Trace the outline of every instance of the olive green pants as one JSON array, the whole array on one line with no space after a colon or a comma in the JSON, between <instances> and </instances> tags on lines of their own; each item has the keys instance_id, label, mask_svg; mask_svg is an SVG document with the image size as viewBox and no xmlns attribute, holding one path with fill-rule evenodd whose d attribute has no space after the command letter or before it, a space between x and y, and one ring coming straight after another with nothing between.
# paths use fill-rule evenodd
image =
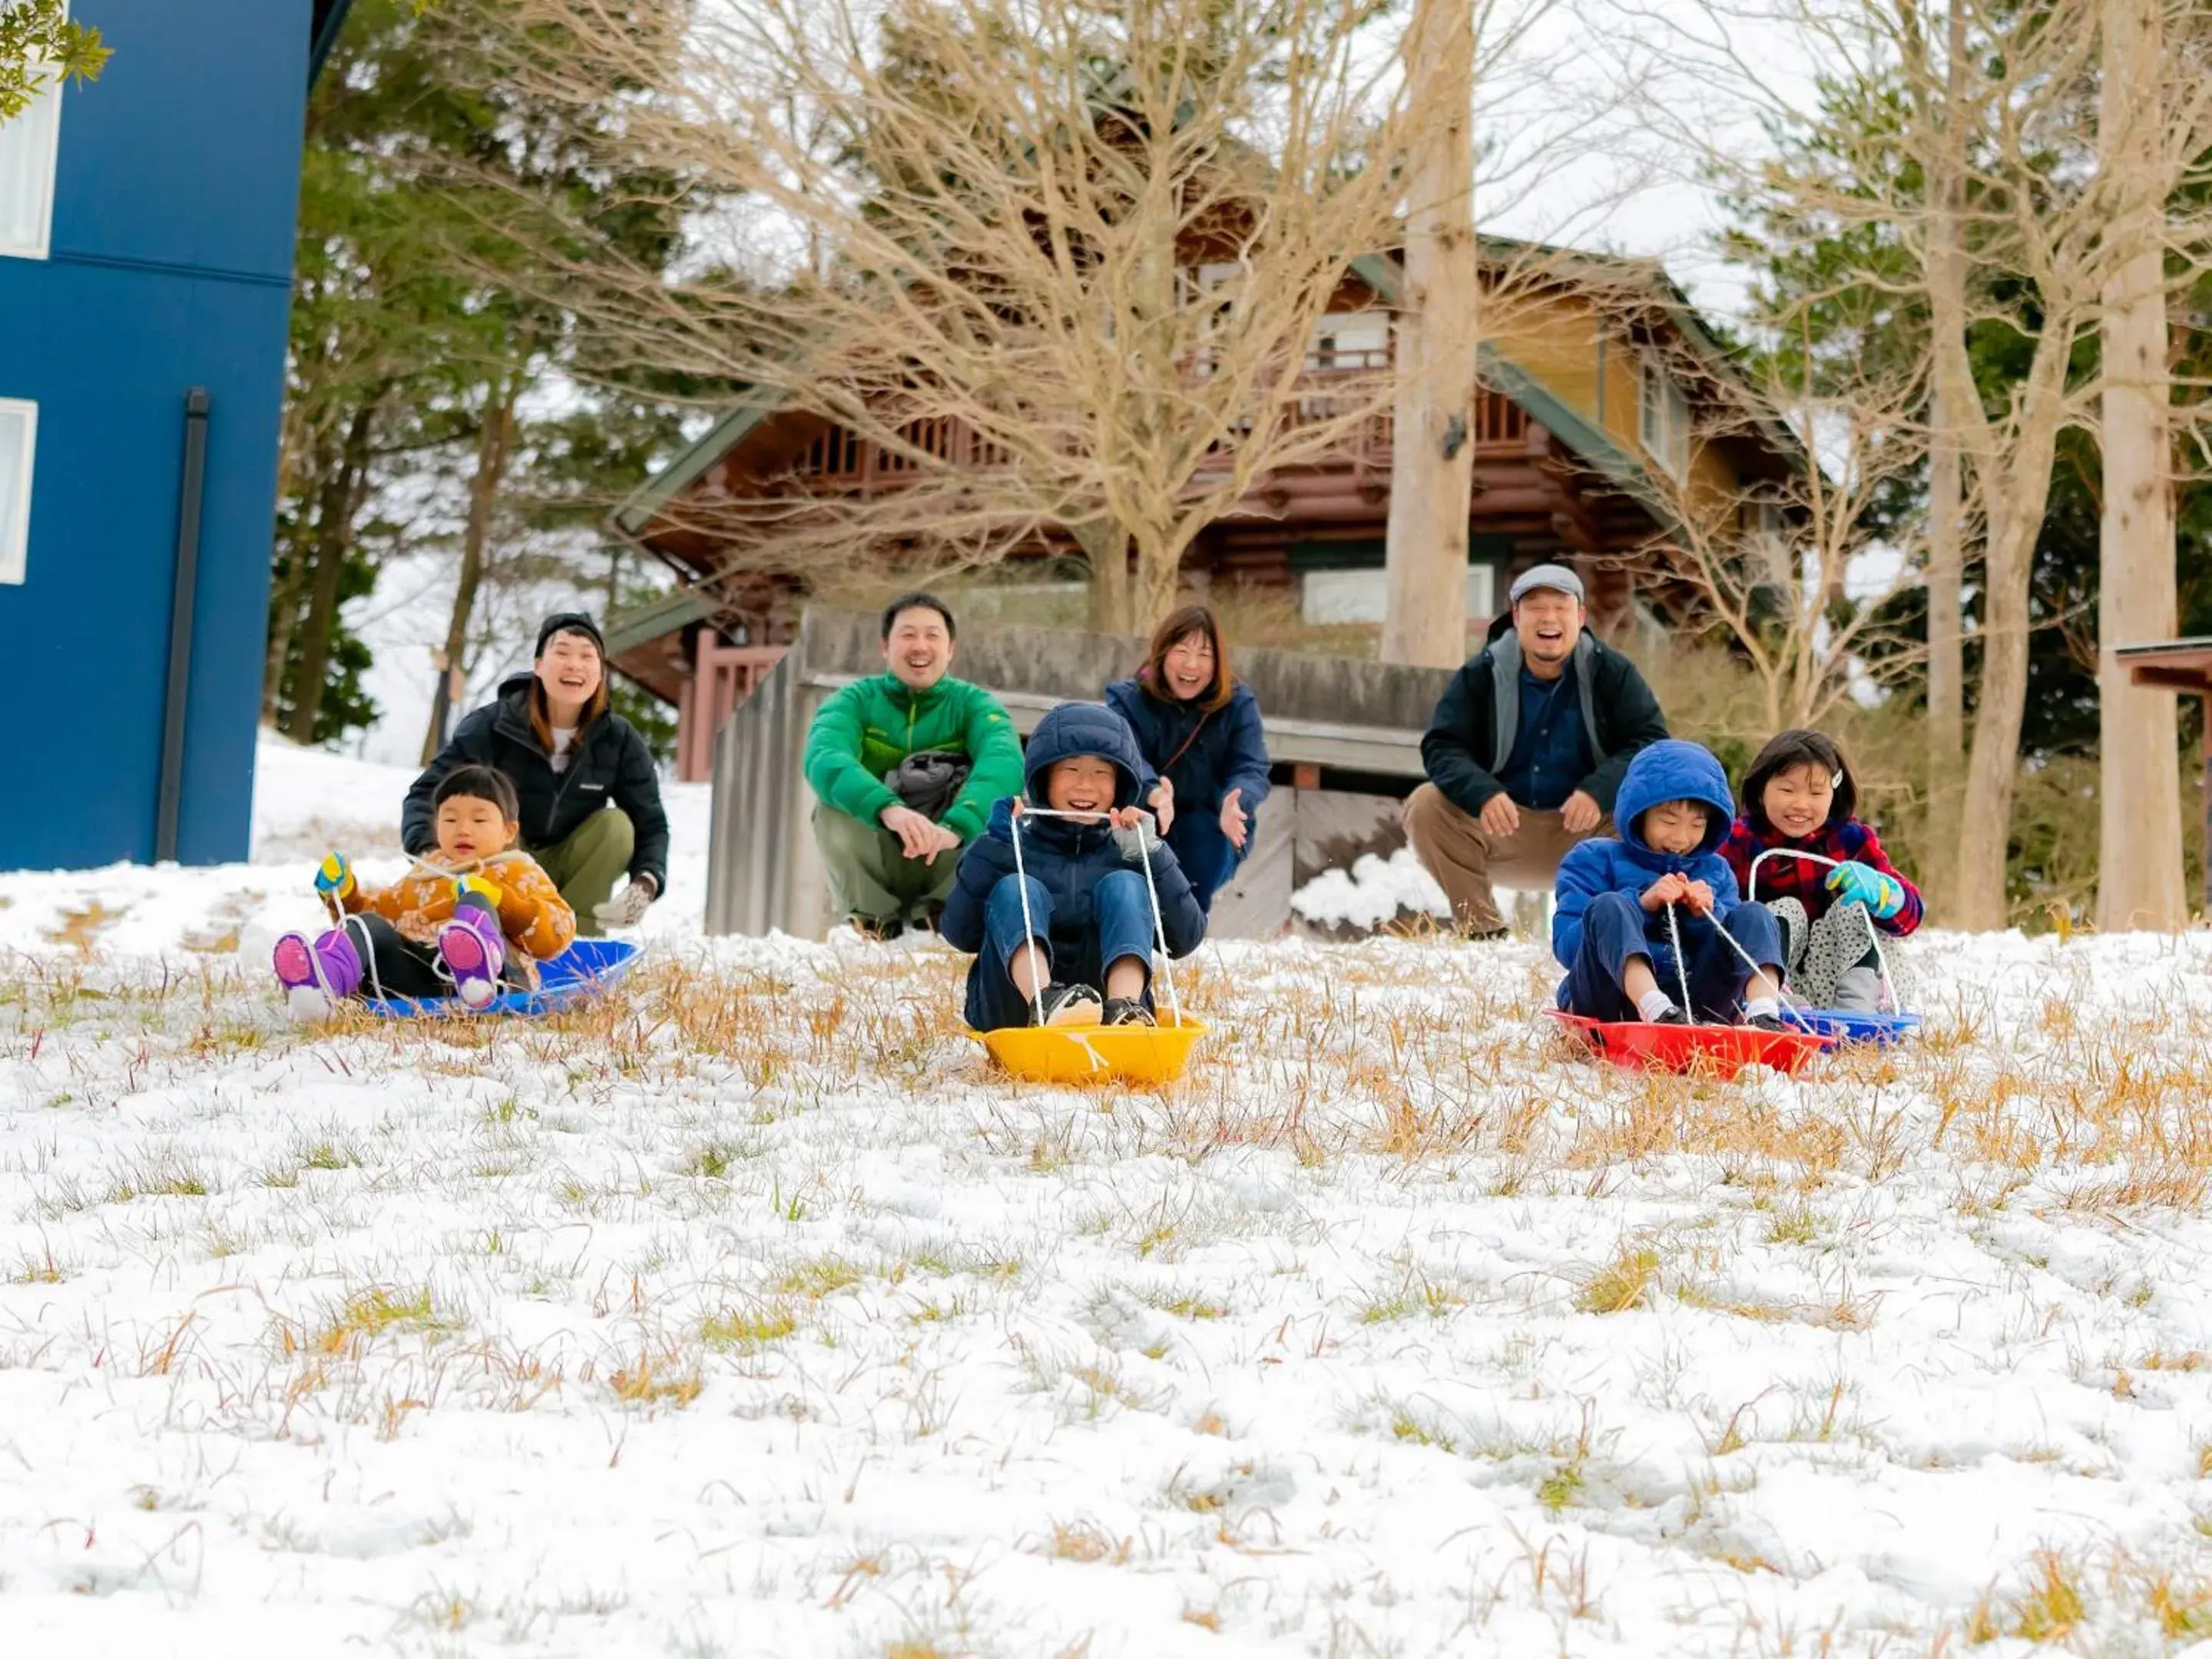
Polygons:
<instances>
[{"instance_id":1,"label":"olive green pants","mask_svg":"<svg viewBox=\"0 0 2212 1659\"><path fill-rule=\"evenodd\" d=\"M629 817L617 808L610 807L593 812L562 842L527 849L559 890L574 914L579 937L602 937L605 928L593 912L596 906L609 901L618 881L627 873L635 849L635 830Z\"/></svg>"},{"instance_id":2,"label":"olive green pants","mask_svg":"<svg viewBox=\"0 0 2212 1659\"><path fill-rule=\"evenodd\" d=\"M835 915L875 924L925 922L931 906L942 904L953 888L962 848L940 852L932 862L905 857L901 839L878 823L865 823L826 805L817 804L812 814L812 825L827 876Z\"/></svg>"}]
</instances>

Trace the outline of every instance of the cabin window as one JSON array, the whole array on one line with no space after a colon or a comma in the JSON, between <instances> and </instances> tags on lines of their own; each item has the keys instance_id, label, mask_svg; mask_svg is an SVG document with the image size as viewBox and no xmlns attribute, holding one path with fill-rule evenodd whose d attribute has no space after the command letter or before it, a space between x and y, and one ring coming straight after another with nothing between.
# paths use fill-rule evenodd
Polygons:
<instances>
[{"instance_id":1,"label":"cabin window","mask_svg":"<svg viewBox=\"0 0 2212 1659\"><path fill-rule=\"evenodd\" d=\"M1380 567L1309 570L1301 578L1301 612L1307 625L1380 624L1384 619L1387 590L1387 572ZM1471 621L1492 616L1495 602L1495 567L1483 563L1468 565L1466 580L1466 614Z\"/></svg>"},{"instance_id":2,"label":"cabin window","mask_svg":"<svg viewBox=\"0 0 2212 1659\"><path fill-rule=\"evenodd\" d=\"M1676 382L1656 363L1646 361L1642 370L1639 433L1643 447L1678 483L1686 480L1690 450L1690 419L1687 402Z\"/></svg>"},{"instance_id":3,"label":"cabin window","mask_svg":"<svg viewBox=\"0 0 2212 1659\"><path fill-rule=\"evenodd\" d=\"M1305 365L1311 371L1381 369L1389 366L1390 325L1387 313L1373 311L1357 311L1327 314L1316 325Z\"/></svg>"},{"instance_id":4,"label":"cabin window","mask_svg":"<svg viewBox=\"0 0 2212 1659\"><path fill-rule=\"evenodd\" d=\"M58 76L48 72L43 87L20 116L0 124L0 256L45 259L48 253L62 94Z\"/></svg>"},{"instance_id":5,"label":"cabin window","mask_svg":"<svg viewBox=\"0 0 2212 1659\"><path fill-rule=\"evenodd\" d=\"M25 579L30 501L35 447L37 405L33 403L0 399L0 584L21 584Z\"/></svg>"}]
</instances>

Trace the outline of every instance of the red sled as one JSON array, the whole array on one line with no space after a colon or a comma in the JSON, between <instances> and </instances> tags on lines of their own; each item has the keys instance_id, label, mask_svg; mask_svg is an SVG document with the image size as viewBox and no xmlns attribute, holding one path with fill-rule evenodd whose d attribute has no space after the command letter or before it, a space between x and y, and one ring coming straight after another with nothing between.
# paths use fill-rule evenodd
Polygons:
<instances>
[{"instance_id":1,"label":"red sled","mask_svg":"<svg viewBox=\"0 0 2212 1659\"><path fill-rule=\"evenodd\" d=\"M1620 1066L1729 1079L1749 1065L1763 1065L1786 1073L1796 1073L1811 1059L1833 1048L1835 1037L1800 1031L1770 1032L1748 1026L1603 1022L1553 1009L1550 1016L1584 1042L1599 1057Z\"/></svg>"}]
</instances>

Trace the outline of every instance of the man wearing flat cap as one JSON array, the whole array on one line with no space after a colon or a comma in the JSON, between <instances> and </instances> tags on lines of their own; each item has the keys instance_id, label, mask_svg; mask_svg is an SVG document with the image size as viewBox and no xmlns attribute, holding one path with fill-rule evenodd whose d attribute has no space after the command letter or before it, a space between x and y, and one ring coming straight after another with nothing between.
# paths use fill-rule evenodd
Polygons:
<instances>
[{"instance_id":1,"label":"man wearing flat cap","mask_svg":"<svg viewBox=\"0 0 2212 1659\"><path fill-rule=\"evenodd\" d=\"M1487 647L1458 671L1438 703L1421 747L1427 779L1406 802L1405 824L1416 855L1443 890L1461 932L1478 939L1502 938L1507 931L1492 884L1520 890L1551 887L1565 852L1603 826L1630 759L1638 750L1668 734L1656 700L1632 663L1587 631L1582 579L1565 566L1544 563L1522 573L1510 586L1510 611L1493 623Z\"/></svg>"}]
</instances>

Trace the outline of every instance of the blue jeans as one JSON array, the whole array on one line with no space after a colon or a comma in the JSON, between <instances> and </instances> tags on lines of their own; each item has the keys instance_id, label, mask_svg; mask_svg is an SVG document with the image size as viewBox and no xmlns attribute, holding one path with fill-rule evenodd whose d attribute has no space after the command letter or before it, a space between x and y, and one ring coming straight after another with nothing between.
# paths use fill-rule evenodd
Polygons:
<instances>
[{"instance_id":1,"label":"blue jeans","mask_svg":"<svg viewBox=\"0 0 2212 1659\"><path fill-rule=\"evenodd\" d=\"M1247 840L1243 850L1233 846L1222 830L1218 810L1211 813L1200 811L1177 812L1164 839L1184 872L1200 908L1209 912L1216 892L1229 882L1252 847L1252 836L1256 831L1256 814L1246 811Z\"/></svg>"},{"instance_id":2,"label":"blue jeans","mask_svg":"<svg viewBox=\"0 0 2212 1659\"><path fill-rule=\"evenodd\" d=\"M1054 981L1103 988L1108 969L1123 959L1134 957L1146 973L1147 1006L1153 937L1152 908L1144 875L1135 870L1118 870L1103 876L1090 890L1091 917L1087 926L1054 927L1054 902L1044 884L1034 877L1026 878L1030 926L1024 925L1021 877L1007 875L994 886L985 906L985 958L979 967L985 1016L979 1029L995 1030L1029 1024L1031 1015L1027 1001L1015 987L1009 970L1010 960L1033 937L1045 947Z\"/></svg>"},{"instance_id":3,"label":"blue jeans","mask_svg":"<svg viewBox=\"0 0 2212 1659\"><path fill-rule=\"evenodd\" d=\"M1628 960L1640 955L1650 962L1659 988L1674 1003L1681 1001L1683 973L1686 971L1692 1018L1701 1023L1735 1023L1751 970L1746 961L1719 936L1722 927L1779 982L1781 954L1776 921L1762 904L1738 903L1717 919L1692 916L1678 906L1684 963L1678 972L1663 915L1648 916L1634 895L1607 891L1589 902L1578 953L1558 993L1559 1005L1571 1012L1609 1023L1637 1020L1641 1017L1620 985Z\"/></svg>"}]
</instances>

